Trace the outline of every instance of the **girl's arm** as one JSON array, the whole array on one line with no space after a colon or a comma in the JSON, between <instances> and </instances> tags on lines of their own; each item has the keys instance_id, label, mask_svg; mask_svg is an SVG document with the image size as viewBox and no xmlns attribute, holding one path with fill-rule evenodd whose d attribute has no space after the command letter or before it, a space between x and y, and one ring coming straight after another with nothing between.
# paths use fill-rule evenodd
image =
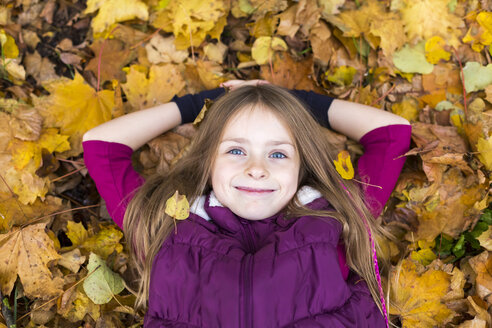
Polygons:
<instances>
[{"instance_id":1,"label":"girl's arm","mask_svg":"<svg viewBox=\"0 0 492 328\"><path fill-rule=\"evenodd\" d=\"M400 116L372 107L357 103L335 99L329 108L328 117L331 128L343 134L356 141L360 140L362 136L373 130L384 126L400 124L407 125L411 124L406 119Z\"/></svg>"},{"instance_id":2,"label":"girl's arm","mask_svg":"<svg viewBox=\"0 0 492 328\"><path fill-rule=\"evenodd\" d=\"M155 107L127 114L104 123L86 132L83 136L83 141L96 140L121 143L126 145L135 150L140 147L148 141L181 124L181 115L178 107L175 102L170 102Z\"/></svg>"}]
</instances>

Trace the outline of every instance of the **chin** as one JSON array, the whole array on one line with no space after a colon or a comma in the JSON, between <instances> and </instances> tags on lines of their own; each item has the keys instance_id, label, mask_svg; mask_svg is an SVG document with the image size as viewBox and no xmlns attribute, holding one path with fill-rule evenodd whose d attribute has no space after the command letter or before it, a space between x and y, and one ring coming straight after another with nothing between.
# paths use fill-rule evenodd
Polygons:
<instances>
[{"instance_id":1,"label":"chin","mask_svg":"<svg viewBox=\"0 0 492 328\"><path fill-rule=\"evenodd\" d=\"M256 213L237 211L239 212L233 211L235 214L245 219L250 220L256 221L258 220L262 220L266 218L270 217L276 213Z\"/></svg>"}]
</instances>

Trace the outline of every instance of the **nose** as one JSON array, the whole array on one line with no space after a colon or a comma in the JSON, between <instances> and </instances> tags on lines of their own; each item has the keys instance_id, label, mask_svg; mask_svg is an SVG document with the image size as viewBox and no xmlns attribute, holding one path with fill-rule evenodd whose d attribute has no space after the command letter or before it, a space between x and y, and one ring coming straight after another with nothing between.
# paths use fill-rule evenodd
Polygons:
<instances>
[{"instance_id":1,"label":"nose","mask_svg":"<svg viewBox=\"0 0 492 328\"><path fill-rule=\"evenodd\" d=\"M263 179L268 177L269 173L266 167L264 162L260 159L251 158L247 166L246 170L246 174L250 177L254 179Z\"/></svg>"}]
</instances>

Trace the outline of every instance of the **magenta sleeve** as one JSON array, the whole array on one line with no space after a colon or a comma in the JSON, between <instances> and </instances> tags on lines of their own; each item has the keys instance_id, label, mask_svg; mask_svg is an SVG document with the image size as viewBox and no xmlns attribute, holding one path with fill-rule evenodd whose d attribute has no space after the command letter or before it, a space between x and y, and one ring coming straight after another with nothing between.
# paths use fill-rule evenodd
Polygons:
<instances>
[{"instance_id":1,"label":"magenta sleeve","mask_svg":"<svg viewBox=\"0 0 492 328\"><path fill-rule=\"evenodd\" d=\"M364 148L364 153L360 158L357 165L359 178L365 182L376 186L363 185L365 200L371 213L376 217L380 215L394 188L402 168L405 161L405 156L399 157L408 151L410 143L411 131L411 125L391 125L372 130L363 136L360 141ZM337 249L339 263L344 279L347 279L349 272L349 268L346 263L345 250L343 243L339 243Z\"/></svg>"},{"instance_id":2,"label":"magenta sleeve","mask_svg":"<svg viewBox=\"0 0 492 328\"><path fill-rule=\"evenodd\" d=\"M366 203L372 214L376 217L380 215L394 188L406 159L403 155L408 151L410 145L411 135L411 125L389 125L372 130L363 136L360 140L360 142L364 148L364 153L360 158L357 165L359 178L366 184L362 185L364 192Z\"/></svg>"},{"instance_id":3,"label":"magenta sleeve","mask_svg":"<svg viewBox=\"0 0 492 328\"><path fill-rule=\"evenodd\" d=\"M94 181L101 196L105 201L109 214L117 225L123 229L123 219L126 208L133 195L133 191L143 184L144 178L137 173L133 167L131 158L133 151L129 146L118 143L93 140L83 142L84 156L84 161L90 175Z\"/></svg>"}]
</instances>

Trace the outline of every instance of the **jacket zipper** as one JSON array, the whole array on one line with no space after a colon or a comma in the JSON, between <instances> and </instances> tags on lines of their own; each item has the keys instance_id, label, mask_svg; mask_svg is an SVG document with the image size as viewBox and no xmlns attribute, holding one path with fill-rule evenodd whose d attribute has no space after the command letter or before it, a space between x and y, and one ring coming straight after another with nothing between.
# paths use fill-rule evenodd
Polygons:
<instances>
[{"instance_id":1,"label":"jacket zipper","mask_svg":"<svg viewBox=\"0 0 492 328\"><path fill-rule=\"evenodd\" d=\"M252 328L252 297L252 272L253 258L253 254L255 250L253 237L251 233L250 227L243 223L243 232L245 236L248 243L249 248L249 252L245 255L243 271L244 270L243 276L244 278L244 288L243 292L245 304L244 305L244 328Z\"/></svg>"}]
</instances>

